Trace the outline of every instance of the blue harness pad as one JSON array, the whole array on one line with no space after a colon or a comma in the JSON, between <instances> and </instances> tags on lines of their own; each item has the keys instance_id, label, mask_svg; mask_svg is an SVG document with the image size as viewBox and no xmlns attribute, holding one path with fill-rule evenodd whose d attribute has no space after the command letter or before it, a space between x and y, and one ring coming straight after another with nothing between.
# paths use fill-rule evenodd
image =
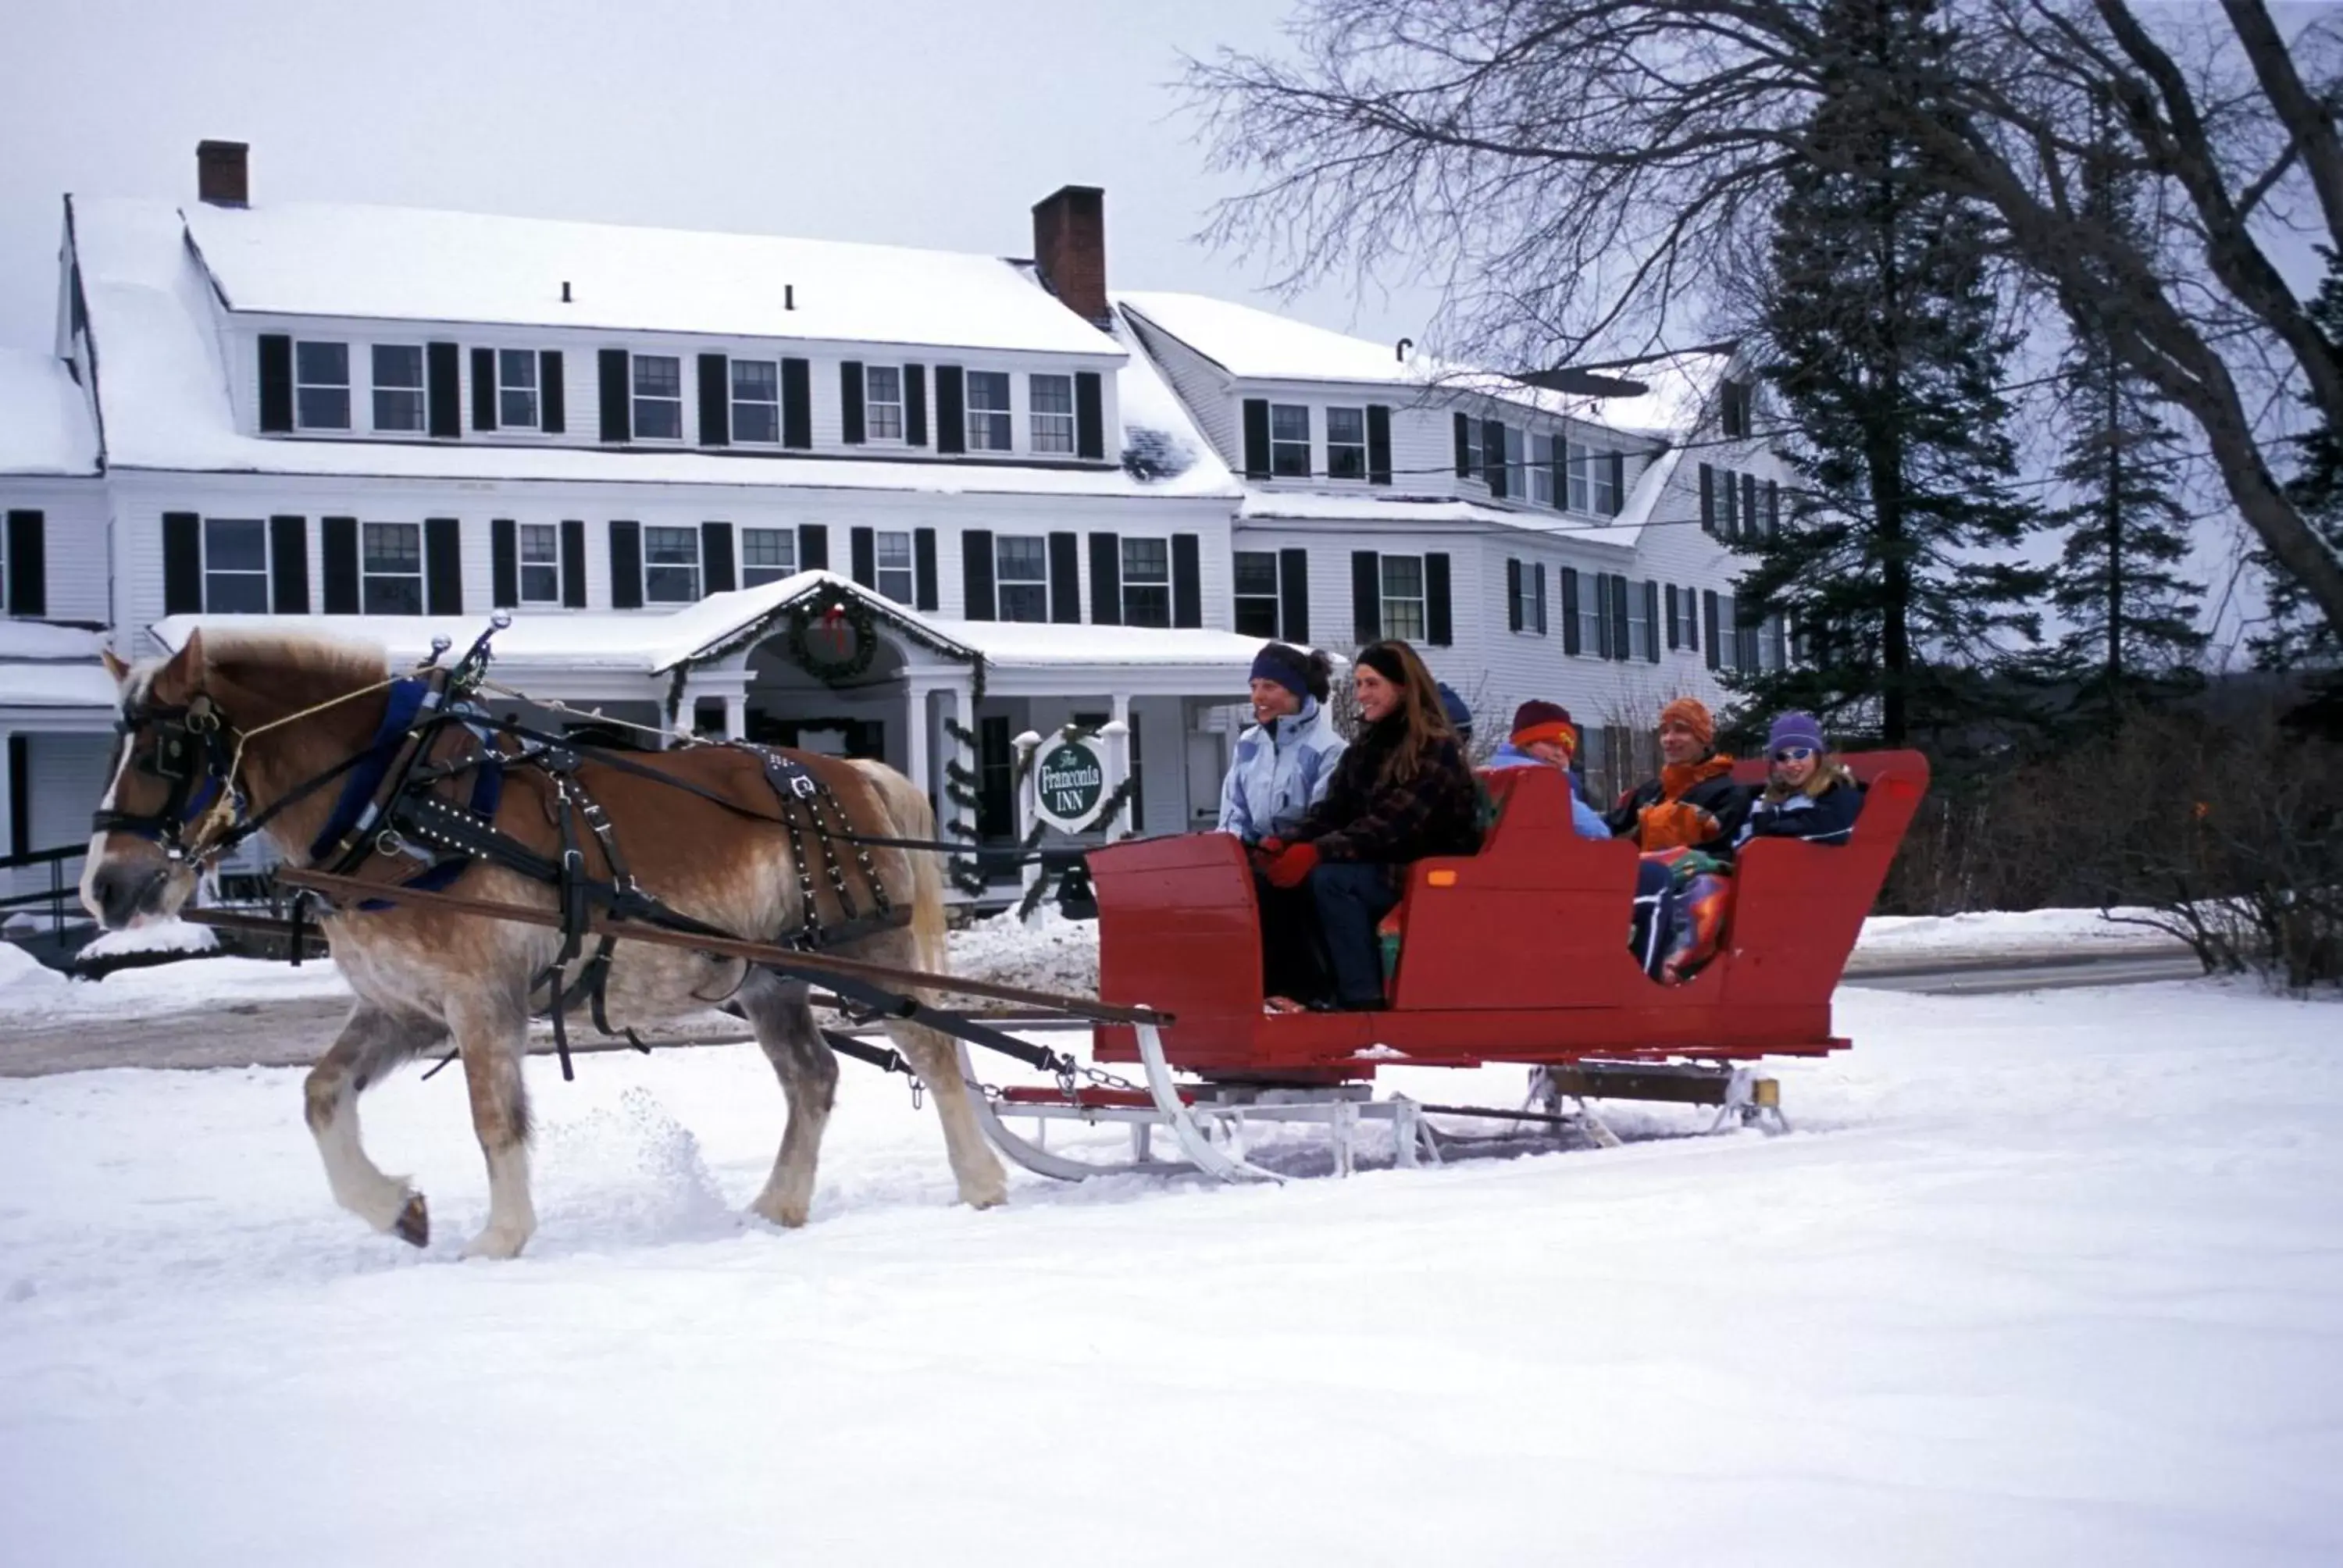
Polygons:
<instances>
[{"instance_id":1,"label":"blue harness pad","mask_svg":"<svg viewBox=\"0 0 2343 1568\"><path fill-rule=\"evenodd\" d=\"M308 858L314 862L321 859L342 838L369 823L375 812L374 796L380 788L406 735L427 703L436 705L436 695L427 681L409 678L393 683L385 714L365 759L354 769L339 794L333 812L311 846Z\"/></svg>"}]
</instances>

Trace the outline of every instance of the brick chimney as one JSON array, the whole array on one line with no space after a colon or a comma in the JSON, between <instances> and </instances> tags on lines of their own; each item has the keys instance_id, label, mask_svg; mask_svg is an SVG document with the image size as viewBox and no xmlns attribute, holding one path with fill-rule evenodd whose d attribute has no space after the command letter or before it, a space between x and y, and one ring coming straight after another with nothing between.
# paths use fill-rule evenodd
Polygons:
<instances>
[{"instance_id":1,"label":"brick chimney","mask_svg":"<svg viewBox=\"0 0 2343 1568\"><path fill-rule=\"evenodd\" d=\"M206 139L197 145L198 197L204 203L226 206L243 207L248 206L248 143Z\"/></svg>"},{"instance_id":2,"label":"brick chimney","mask_svg":"<svg viewBox=\"0 0 2343 1568\"><path fill-rule=\"evenodd\" d=\"M1044 283L1061 301L1078 315L1103 327L1111 318L1107 296L1103 233L1102 188L1067 185L1032 207L1034 259Z\"/></svg>"}]
</instances>

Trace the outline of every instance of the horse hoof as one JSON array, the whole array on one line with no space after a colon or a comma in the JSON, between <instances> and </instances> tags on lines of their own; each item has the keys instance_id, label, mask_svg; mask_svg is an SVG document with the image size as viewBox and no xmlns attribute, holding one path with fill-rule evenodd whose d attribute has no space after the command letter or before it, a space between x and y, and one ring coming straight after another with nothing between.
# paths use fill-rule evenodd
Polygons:
<instances>
[{"instance_id":1,"label":"horse hoof","mask_svg":"<svg viewBox=\"0 0 2343 1568\"><path fill-rule=\"evenodd\" d=\"M429 1237L429 1222L427 1204L422 1193L409 1194L390 1230L396 1237L419 1249L427 1247Z\"/></svg>"},{"instance_id":2,"label":"horse hoof","mask_svg":"<svg viewBox=\"0 0 2343 1568\"><path fill-rule=\"evenodd\" d=\"M466 1260L509 1261L518 1256L526 1243L527 1235L492 1227L483 1231L469 1241L463 1249L462 1255Z\"/></svg>"}]
</instances>

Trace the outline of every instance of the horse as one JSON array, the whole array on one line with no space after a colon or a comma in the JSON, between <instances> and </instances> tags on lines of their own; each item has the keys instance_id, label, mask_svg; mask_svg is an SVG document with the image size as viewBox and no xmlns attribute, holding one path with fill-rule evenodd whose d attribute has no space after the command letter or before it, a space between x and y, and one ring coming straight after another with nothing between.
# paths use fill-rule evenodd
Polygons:
<instances>
[{"instance_id":1,"label":"horse","mask_svg":"<svg viewBox=\"0 0 2343 1568\"><path fill-rule=\"evenodd\" d=\"M196 889L207 828L255 821L285 862L306 866L337 820L337 789L317 782L382 743L394 677L381 648L304 634L196 631L173 657L126 664L107 649L104 662L118 687L121 736L80 886L81 900L108 930L174 917ZM841 939L823 951L940 974L946 967L942 879L935 852L855 842L850 859L897 914L882 930L852 925L835 863L810 869L758 751L705 744L621 759L579 750L563 773L508 766L487 821L551 859L577 846L615 884L628 875L669 910L738 937L781 940L824 922ZM385 1175L362 1146L358 1097L404 1062L452 1039L489 1179L489 1213L465 1256L516 1257L537 1229L528 1166L531 1115L522 1070L534 997L559 988L563 932L503 920L371 900L326 910L318 921L356 1000L343 1027L305 1079L304 1107L334 1199L377 1230L421 1248L430 1240L427 1200L408 1180ZM806 983L734 959L621 940L610 951L600 995L614 1030L728 1002L749 1022L786 1097L787 1121L770 1175L750 1211L784 1228L805 1223L839 1069L813 1019ZM911 1021L888 1019L886 1028L937 1107L960 1200L981 1209L1005 1201L1005 1175L979 1129L955 1043ZM779 751L836 803L854 839L932 840L933 809L910 779L878 763ZM496 861L473 860L459 871L464 897L552 909L558 890ZM381 834L358 874L387 881L400 871L394 835ZM580 799L606 815L611 840L573 835L571 807ZM494 734L448 726L437 733L457 747L485 747ZM461 799L461 776L451 773L432 788Z\"/></svg>"}]
</instances>

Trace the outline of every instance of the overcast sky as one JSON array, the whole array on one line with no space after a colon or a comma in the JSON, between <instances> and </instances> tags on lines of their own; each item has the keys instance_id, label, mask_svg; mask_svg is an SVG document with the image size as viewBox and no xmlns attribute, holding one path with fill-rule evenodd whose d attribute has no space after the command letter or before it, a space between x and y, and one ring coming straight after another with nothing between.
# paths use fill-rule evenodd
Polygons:
<instances>
[{"instance_id":1,"label":"overcast sky","mask_svg":"<svg viewBox=\"0 0 2343 1568\"><path fill-rule=\"evenodd\" d=\"M1275 46L1280 0L777 0L665 6L428 0L367 9L281 0L10 0L0 61L0 345L42 348L52 342L62 193L195 199L195 143L207 136L251 142L254 201L365 202L910 245L1005 255L1031 254L1031 205L1065 183L1105 187L1111 286L1189 289L1252 298L1266 272L1191 241L1225 183L1209 178L1175 87L1182 50ZM1377 339L1422 335L1428 297L1353 294L1322 286L1287 307L1303 318Z\"/></svg>"}]
</instances>

